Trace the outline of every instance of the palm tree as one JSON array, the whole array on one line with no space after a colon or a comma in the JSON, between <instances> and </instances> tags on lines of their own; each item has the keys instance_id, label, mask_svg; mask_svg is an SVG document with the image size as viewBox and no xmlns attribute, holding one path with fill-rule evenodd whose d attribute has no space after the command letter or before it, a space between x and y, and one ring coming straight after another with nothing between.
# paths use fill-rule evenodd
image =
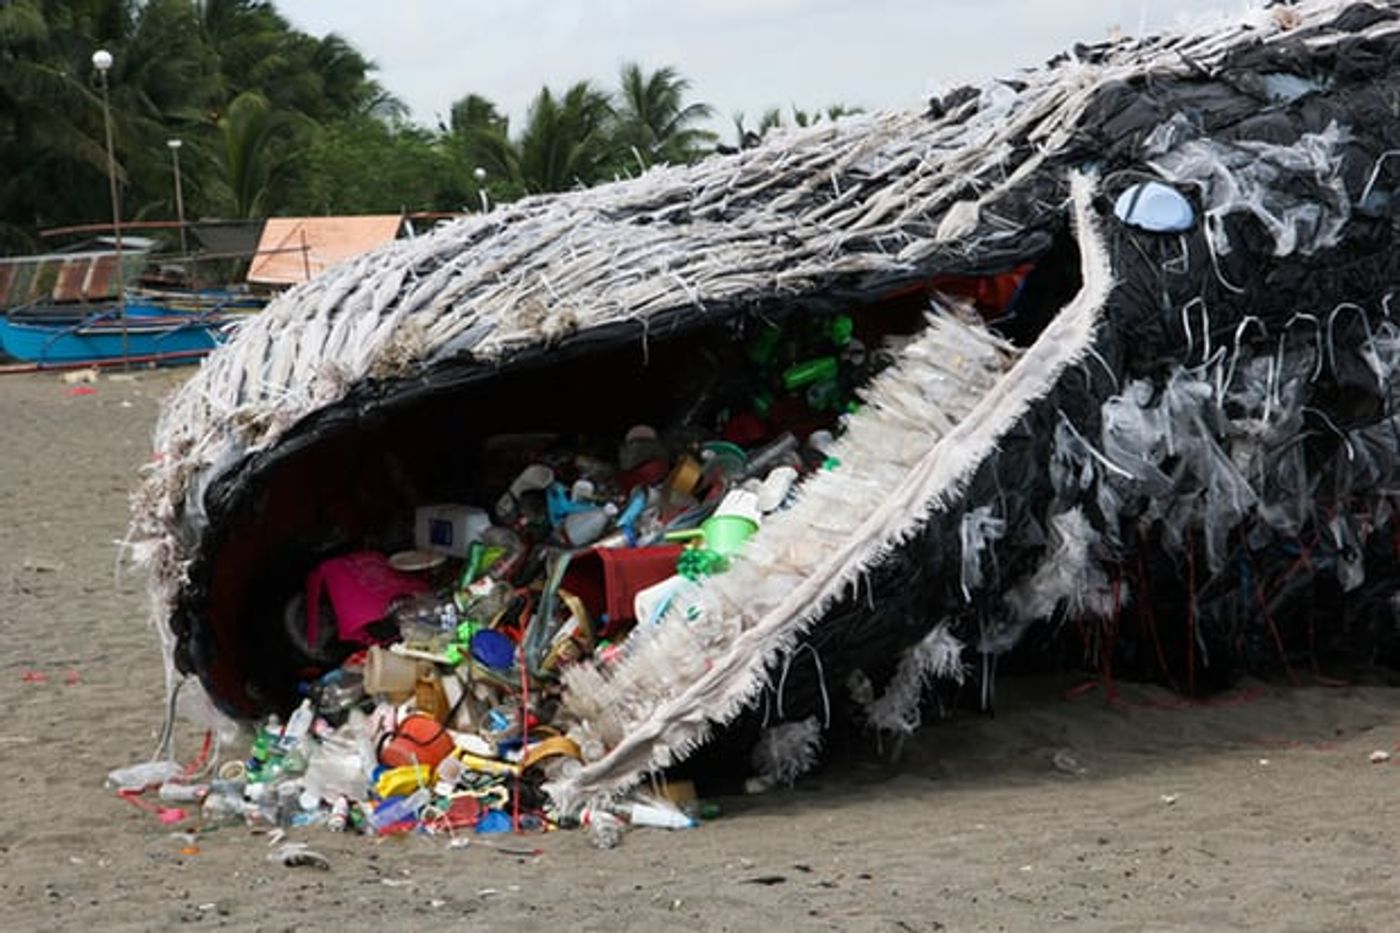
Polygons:
<instances>
[{"instance_id":1,"label":"palm tree","mask_svg":"<svg viewBox=\"0 0 1400 933\"><path fill-rule=\"evenodd\" d=\"M194 165L196 149L213 137L208 113L219 92L216 58L204 42L193 7L187 0L147 0L134 20L129 34L122 42L111 73L111 102L118 147L128 182L123 209L128 216L174 216L173 185L166 141L174 135L192 144L188 159ZM187 194L192 205L202 200L198 177L193 175Z\"/></svg>"},{"instance_id":2,"label":"palm tree","mask_svg":"<svg viewBox=\"0 0 1400 933\"><path fill-rule=\"evenodd\" d=\"M558 99L545 87L530 106L526 126L515 148L517 164L514 177L527 192L534 193L566 190L581 185L587 186L604 179L616 149L608 135L614 111L608 95L586 81L574 84Z\"/></svg>"},{"instance_id":3,"label":"palm tree","mask_svg":"<svg viewBox=\"0 0 1400 933\"><path fill-rule=\"evenodd\" d=\"M490 129L504 132L508 126L508 118L501 114L494 102L478 94L471 93L453 103L451 110L450 131L456 134L465 134L473 130Z\"/></svg>"},{"instance_id":4,"label":"palm tree","mask_svg":"<svg viewBox=\"0 0 1400 933\"><path fill-rule=\"evenodd\" d=\"M0 5L0 217L4 217L3 240L10 250L32 245L31 230L56 223L94 220L111 214L107 199L108 162L104 140L102 100L97 91L90 55L101 44L117 51L113 76L114 118L119 178L124 184L144 119L158 114L171 102L164 98L153 99L138 89L117 85L130 60L121 52L132 34L135 22L130 5L118 0L92 0L60 4L26 0Z\"/></svg>"},{"instance_id":5,"label":"palm tree","mask_svg":"<svg viewBox=\"0 0 1400 933\"><path fill-rule=\"evenodd\" d=\"M616 135L618 144L630 148L646 166L661 162L680 163L692 161L713 145L717 137L710 131L696 127L695 123L712 117L714 108L702 103L684 104L684 95L691 85L673 67L662 67L647 76L635 62L622 67Z\"/></svg>"},{"instance_id":6,"label":"palm tree","mask_svg":"<svg viewBox=\"0 0 1400 933\"><path fill-rule=\"evenodd\" d=\"M310 119L326 125L361 114L393 125L407 114L402 105L369 77L373 65L339 36L312 37L293 29L268 1L253 0L0 0L0 243L7 251L32 247L35 228L105 218L109 213L103 108L90 57L99 46L111 51L110 110L124 217L173 215L172 168L165 142L172 137L182 138L186 205L193 216L211 209L241 213L275 209L301 163L289 158L289 138L302 135Z\"/></svg>"},{"instance_id":7,"label":"palm tree","mask_svg":"<svg viewBox=\"0 0 1400 933\"><path fill-rule=\"evenodd\" d=\"M770 108L762 114L756 127L751 128L747 126L744 112L738 112L733 115L732 120L736 136L736 148L741 149L752 148L760 144L768 132L781 126L782 122L781 112L776 108Z\"/></svg>"},{"instance_id":8,"label":"palm tree","mask_svg":"<svg viewBox=\"0 0 1400 933\"><path fill-rule=\"evenodd\" d=\"M288 29L286 21L267 3L250 0L197 0L197 13L204 42L217 58L221 101L230 101L242 92L259 86L259 70L274 69L284 63L283 41Z\"/></svg>"},{"instance_id":9,"label":"palm tree","mask_svg":"<svg viewBox=\"0 0 1400 933\"><path fill-rule=\"evenodd\" d=\"M782 112L777 108L770 108L764 112L757 127L753 128L746 127L744 114L740 112L735 114L732 119L736 135L736 147L740 149L751 148L759 144L769 131L782 127L784 123ZM816 125L824 119L832 123L844 117L864 113L863 108L841 104L833 104L820 111L807 111L792 104L791 111L792 122L795 127L804 128Z\"/></svg>"},{"instance_id":10,"label":"palm tree","mask_svg":"<svg viewBox=\"0 0 1400 933\"><path fill-rule=\"evenodd\" d=\"M247 91L235 98L218 124L219 144L216 161L222 175L220 189L222 205L228 216L241 219L267 214L277 184L291 165L287 143L296 133L302 120L289 112L275 110L266 97L255 91Z\"/></svg>"}]
</instances>

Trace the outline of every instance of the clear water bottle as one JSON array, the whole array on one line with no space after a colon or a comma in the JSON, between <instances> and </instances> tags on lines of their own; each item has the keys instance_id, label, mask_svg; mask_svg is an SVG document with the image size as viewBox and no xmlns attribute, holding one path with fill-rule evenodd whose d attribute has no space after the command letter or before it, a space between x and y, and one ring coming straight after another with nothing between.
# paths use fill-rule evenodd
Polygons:
<instances>
[{"instance_id":1,"label":"clear water bottle","mask_svg":"<svg viewBox=\"0 0 1400 933\"><path fill-rule=\"evenodd\" d=\"M602 849L612 849L618 845L625 830L625 824L621 817L608 811L589 807L583 811L580 817L580 824L589 830L590 838L595 846Z\"/></svg>"},{"instance_id":2,"label":"clear water bottle","mask_svg":"<svg viewBox=\"0 0 1400 933\"><path fill-rule=\"evenodd\" d=\"M454 631L461 620L454 594L430 593L401 598L392 604L390 614L402 630L427 629L442 631Z\"/></svg>"},{"instance_id":3,"label":"clear water bottle","mask_svg":"<svg viewBox=\"0 0 1400 933\"><path fill-rule=\"evenodd\" d=\"M332 807L328 821L328 828L335 832L342 832L346 829L349 816L349 801L344 795L337 797Z\"/></svg>"}]
</instances>

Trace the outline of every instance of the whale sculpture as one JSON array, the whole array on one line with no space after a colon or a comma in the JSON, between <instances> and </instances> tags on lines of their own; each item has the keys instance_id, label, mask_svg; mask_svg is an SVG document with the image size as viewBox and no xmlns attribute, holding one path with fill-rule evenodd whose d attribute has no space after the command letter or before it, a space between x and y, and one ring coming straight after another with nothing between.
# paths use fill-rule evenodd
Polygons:
<instances>
[{"instance_id":1,"label":"whale sculpture","mask_svg":"<svg viewBox=\"0 0 1400 933\"><path fill-rule=\"evenodd\" d=\"M579 419L622 428L689 387L667 385L666 361L760 322L917 299L921 312L843 422L831 453L839 466L809 478L683 618L661 618L608 667L587 660L564 671L558 721L583 751L582 762L547 787L562 808L614 796L741 726L755 739L754 759L771 779L789 780L810 764L835 705L887 733L914 730L929 684L965 684L990 702L998 659L1034 652L1065 630L1097 670L1128 667L1200 693L1253 666L1289 670L1328 646L1381 655L1395 649L1397 368L1400 350L1394 295L1400 284L1400 2L1283 3L1189 33L1079 46L1041 67L934 99L924 111L863 116L780 135L758 146L579 192L525 199L372 252L285 293L220 349L165 404L148 473L135 499L130 544L150 569L154 617L184 703L240 718L286 703L295 673L278 608L319 556L405 510L407 492L470 466L480 436L515 422L563 430ZM981 317L939 291L939 281L986 279L1029 268L1007 317Z\"/></svg>"}]
</instances>

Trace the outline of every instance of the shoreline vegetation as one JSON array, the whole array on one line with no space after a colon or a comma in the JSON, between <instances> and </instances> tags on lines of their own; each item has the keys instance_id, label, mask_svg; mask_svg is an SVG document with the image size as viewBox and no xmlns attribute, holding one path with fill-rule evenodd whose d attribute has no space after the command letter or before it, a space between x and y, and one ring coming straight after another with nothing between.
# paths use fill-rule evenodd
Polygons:
<instances>
[{"instance_id":1,"label":"shoreline vegetation","mask_svg":"<svg viewBox=\"0 0 1400 933\"><path fill-rule=\"evenodd\" d=\"M648 71L633 63L623 64L614 88L583 80L564 88L540 88L522 124L514 127L493 101L464 88L447 118L430 127L412 121L403 102L375 78L375 65L340 35L313 36L298 30L269 2L254 0L13 0L0 6L0 179L0 256L44 250L40 230L111 218L101 92L90 55L99 48L111 51L110 101L121 215L126 222L175 218L175 170L167 142L181 140L180 168L186 217L193 219L474 210L531 194L565 190L626 177L657 163L679 164L759 142L767 131L785 124L803 126L859 111L839 105L816 111L769 109L754 123L735 113L732 146L704 127L716 108L689 98L690 81L671 67Z\"/></svg>"}]
</instances>

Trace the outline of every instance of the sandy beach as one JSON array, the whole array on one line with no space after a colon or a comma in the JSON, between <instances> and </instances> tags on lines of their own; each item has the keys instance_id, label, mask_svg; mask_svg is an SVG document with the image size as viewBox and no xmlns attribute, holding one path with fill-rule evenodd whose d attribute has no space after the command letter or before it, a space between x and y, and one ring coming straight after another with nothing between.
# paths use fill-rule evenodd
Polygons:
<instances>
[{"instance_id":1,"label":"sandy beach","mask_svg":"<svg viewBox=\"0 0 1400 933\"><path fill-rule=\"evenodd\" d=\"M1383 930L1400 928L1399 763L1371 764L1376 749L1400 754L1400 691L1375 674L1348 672L1345 686L1245 683L1213 705L1186 707L1154 687L1123 687L1127 703L1110 704L1097 689L1068 698L1076 678L1004 682L997 716L965 716L925 727L894 766L882 761L872 743L782 793L722 800L723 816L695 831L632 831L616 850L597 850L584 832L478 839L453 850L440 838L370 840L313 829L289 833L329 858L330 871L273 865L267 838L240 828L187 836L103 789L106 771L147 757L161 723L163 690L156 636L148 626L143 579L118 572L119 542L160 399L181 374L144 373L75 387L54 376L5 377L0 383L0 522L0 629L8 638L0 670L0 756L8 789L0 836L0 929L165 929L187 923L254 929L798 929ZM198 735L184 727L176 749L183 759L196 754Z\"/></svg>"}]
</instances>

